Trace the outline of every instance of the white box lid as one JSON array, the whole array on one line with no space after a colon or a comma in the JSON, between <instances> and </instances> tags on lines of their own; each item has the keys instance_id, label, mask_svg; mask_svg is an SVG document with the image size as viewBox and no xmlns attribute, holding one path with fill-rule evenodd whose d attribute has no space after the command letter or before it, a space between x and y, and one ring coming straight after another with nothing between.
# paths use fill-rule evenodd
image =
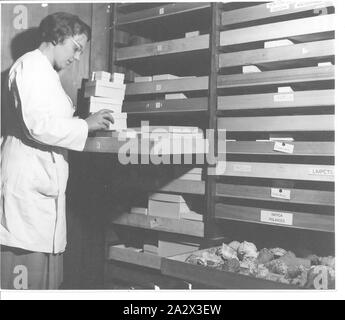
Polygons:
<instances>
[{"instance_id":1,"label":"white box lid","mask_svg":"<svg viewBox=\"0 0 345 320\"><path fill-rule=\"evenodd\" d=\"M155 193L151 195L150 194L149 200L159 201L166 202L181 203L185 203L185 202L184 198L180 195L168 194L159 193Z\"/></svg>"},{"instance_id":2,"label":"white box lid","mask_svg":"<svg viewBox=\"0 0 345 320\"><path fill-rule=\"evenodd\" d=\"M114 88L121 89L125 90L127 85L114 82L98 80L93 80L95 81L87 81L85 85L87 87L92 87L97 85L105 87L109 87Z\"/></svg>"},{"instance_id":3,"label":"white box lid","mask_svg":"<svg viewBox=\"0 0 345 320\"><path fill-rule=\"evenodd\" d=\"M111 104L112 105L122 105L122 103L120 103L119 104L118 99L116 99L101 97L91 96L90 99L90 104L93 103Z\"/></svg>"}]
</instances>

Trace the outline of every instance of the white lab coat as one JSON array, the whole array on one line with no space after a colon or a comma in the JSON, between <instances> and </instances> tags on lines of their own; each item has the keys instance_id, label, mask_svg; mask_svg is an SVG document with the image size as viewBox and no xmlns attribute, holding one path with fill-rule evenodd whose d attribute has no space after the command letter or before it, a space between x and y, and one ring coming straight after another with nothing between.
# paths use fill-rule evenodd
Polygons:
<instances>
[{"instance_id":1,"label":"white lab coat","mask_svg":"<svg viewBox=\"0 0 345 320\"><path fill-rule=\"evenodd\" d=\"M12 67L9 74L9 86L11 94L10 106L12 113L9 132L2 143L1 168L0 244L20 248L34 252L57 253L64 252L66 245L66 228L65 193L68 176L67 149L80 151L84 148L88 133L87 121L73 117L74 110L72 101L67 95L62 87L58 73L54 70L47 57L42 54L40 50L36 49L20 57Z\"/></svg>"}]
</instances>

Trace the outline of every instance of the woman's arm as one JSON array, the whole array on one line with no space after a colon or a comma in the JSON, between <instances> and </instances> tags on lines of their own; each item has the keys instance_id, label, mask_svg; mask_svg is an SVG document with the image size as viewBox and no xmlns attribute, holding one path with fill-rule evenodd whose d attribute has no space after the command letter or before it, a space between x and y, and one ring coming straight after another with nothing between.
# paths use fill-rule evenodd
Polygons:
<instances>
[{"instance_id":1,"label":"woman's arm","mask_svg":"<svg viewBox=\"0 0 345 320\"><path fill-rule=\"evenodd\" d=\"M17 110L22 119L25 131L29 138L41 143L79 151L83 150L88 134L89 129L86 121L78 118L67 118L59 116L58 108L60 107L58 102L59 94L64 94L58 87L56 80L50 69L46 70L45 66L36 67L27 63L20 63L15 70L15 74L11 82L11 88L16 98L16 104Z\"/></svg>"}]
</instances>

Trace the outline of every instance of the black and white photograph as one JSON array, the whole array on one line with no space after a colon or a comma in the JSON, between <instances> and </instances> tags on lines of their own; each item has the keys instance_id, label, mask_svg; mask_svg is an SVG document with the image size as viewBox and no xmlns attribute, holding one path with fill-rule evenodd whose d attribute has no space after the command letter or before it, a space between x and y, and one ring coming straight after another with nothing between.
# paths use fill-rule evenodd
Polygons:
<instances>
[{"instance_id":1,"label":"black and white photograph","mask_svg":"<svg viewBox=\"0 0 345 320\"><path fill-rule=\"evenodd\" d=\"M275 1L173 2L127 1L122 2L10 1L1 3L1 130L0 287L4 294L83 292L113 293L115 297L154 294L158 300L166 293L176 294L178 300L198 292L227 299L227 293L290 293L339 292L338 252L342 245L336 240L342 231L335 211L335 79L336 17L338 1L279 0ZM218 306L210 304L197 313L192 306L189 314L219 314ZM141 309L129 304L123 311L123 315L140 315ZM158 317L159 310L152 307L151 317ZM169 312L184 311L178 305Z\"/></svg>"}]
</instances>

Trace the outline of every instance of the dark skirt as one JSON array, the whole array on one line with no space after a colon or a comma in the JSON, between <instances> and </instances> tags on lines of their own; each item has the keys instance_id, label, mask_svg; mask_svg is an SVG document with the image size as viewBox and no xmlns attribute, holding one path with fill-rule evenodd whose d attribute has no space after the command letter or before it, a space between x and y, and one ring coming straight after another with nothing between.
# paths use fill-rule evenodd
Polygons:
<instances>
[{"instance_id":1,"label":"dark skirt","mask_svg":"<svg viewBox=\"0 0 345 320\"><path fill-rule=\"evenodd\" d=\"M36 290L50 290L59 289L62 283L63 275L63 254L59 255L27 251L17 248L2 246L0 246L1 256L1 288L7 290L21 289Z\"/></svg>"}]
</instances>

